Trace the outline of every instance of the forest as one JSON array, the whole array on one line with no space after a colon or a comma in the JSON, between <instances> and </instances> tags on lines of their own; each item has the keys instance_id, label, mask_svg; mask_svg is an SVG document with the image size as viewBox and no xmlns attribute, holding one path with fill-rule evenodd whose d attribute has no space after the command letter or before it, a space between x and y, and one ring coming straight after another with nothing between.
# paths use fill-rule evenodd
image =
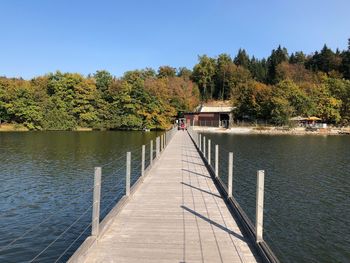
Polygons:
<instances>
[{"instance_id":1,"label":"forest","mask_svg":"<svg viewBox=\"0 0 350 263\"><path fill-rule=\"evenodd\" d=\"M81 74L56 72L26 80L19 78L0 77L0 123L8 123L21 124L31 130L74 130L80 127L96 129L166 129L179 114L192 110L201 103L214 100L230 100L234 109L234 119L254 122L261 120L276 125L288 125L290 118L294 116L318 116L325 122L336 125L350 125L350 40L349 38L347 50L334 50L324 45L322 49L311 54L305 54L301 51L289 54L286 48L279 46L267 58L259 59L249 55L243 48L233 57L228 54L221 54L215 57L201 55L192 70L184 67L176 68L169 66L160 66L157 71L151 68L128 71L121 77L116 77L104 69L87 76Z\"/></svg>"}]
</instances>

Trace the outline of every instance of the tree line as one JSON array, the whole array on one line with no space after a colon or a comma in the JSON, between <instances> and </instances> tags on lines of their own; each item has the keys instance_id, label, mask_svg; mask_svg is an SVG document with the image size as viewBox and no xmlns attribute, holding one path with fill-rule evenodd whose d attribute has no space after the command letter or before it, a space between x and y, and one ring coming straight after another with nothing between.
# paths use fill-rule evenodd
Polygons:
<instances>
[{"instance_id":1,"label":"tree line","mask_svg":"<svg viewBox=\"0 0 350 263\"><path fill-rule=\"evenodd\" d=\"M159 68L158 73L151 69L128 71L120 78L113 77L110 73L104 70L98 71L94 74L85 77L80 74L56 72L35 78L29 81L21 79L0 78L0 119L4 122L11 122L23 124L30 129L37 130L73 130L79 127L87 127L95 129L167 129L179 111L189 111L199 104L199 92L197 86L187 78L176 76L174 68L166 66Z\"/></svg>"},{"instance_id":2,"label":"tree line","mask_svg":"<svg viewBox=\"0 0 350 263\"><path fill-rule=\"evenodd\" d=\"M310 116L315 115L321 118L327 123L349 125L350 118L350 38L348 44L348 49L343 51L334 51L326 46L310 55L306 55L302 51L293 53L289 55L287 49L280 46L272 51L270 56L261 60L254 57L250 57L244 49L240 49L234 59L228 54L220 54L217 58L212 58L205 55L199 57L199 62L194 66L191 78L199 87L202 100L231 100L234 107L234 115L236 119L246 119L251 121L262 120L279 125L288 124L290 118L294 116Z\"/></svg>"},{"instance_id":3,"label":"tree line","mask_svg":"<svg viewBox=\"0 0 350 263\"><path fill-rule=\"evenodd\" d=\"M241 48L233 59L229 54L221 54L214 58L204 55L198 57L198 62L191 70L184 67L176 69L170 66L162 66L156 71L150 68L125 72L119 79L104 69L87 76L75 73L62 73L58 71L28 80L0 77L0 118L2 122L22 124L32 130L73 130L80 126L96 129L166 129L179 113L193 110L200 102L212 100L230 100L235 108L234 117L239 120L246 119L251 121L264 120L279 125L286 125L291 117L315 115L330 123L347 125L350 121L350 39L349 48L343 51L333 51L325 45L321 50L307 56L301 51L289 55L287 49L280 46L272 51L270 56L264 60L251 57Z\"/></svg>"}]
</instances>

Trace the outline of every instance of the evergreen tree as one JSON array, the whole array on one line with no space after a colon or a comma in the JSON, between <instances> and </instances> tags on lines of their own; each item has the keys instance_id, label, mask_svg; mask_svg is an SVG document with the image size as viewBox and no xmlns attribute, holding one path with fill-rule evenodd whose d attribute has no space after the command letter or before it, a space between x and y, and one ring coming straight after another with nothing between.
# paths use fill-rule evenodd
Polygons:
<instances>
[{"instance_id":1,"label":"evergreen tree","mask_svg":"<svg viewBox=\"0 0 350 263\"><path fill-rule=\"evenodd\" d=\"M347 51L344 51L341 56L342 56L341 71L343 75L343 77L349 80L350 80L350 39L348 39L348 47Z\"/></svg>"},{"instance_id":2,"label":"evergreen tree","mask_svg":"<svg viewBox=\"0 0 350 263\"><path fill-rule=\"evenodd\" d=\"M249 57L246 52L245 49L239 49L238 53L234 59L234 63L238 66L241 66L248 69L250 64L250 60Z\"/></svg>"},{"instance_id":3,"label":"evergreen tree","mask_svg":"<svg viewBox=\"0 0 350 263\"><path fill-rule=\"evenodd\" d=\"M281 46L278 46L278 48L276 50L274 49L271 54L267 61L267 70L268 68L267 75L267 79L268 83L272 84L276 84L277 82L277 66L281 63L288 60L288 53L286 48L281 48Z\"/></svg>"},{"instance_id":4,"label":"evergreen tree","mask_svg":"<svg viewBox=\"0 0 350 263\"><path fill-rule=\"evenodd\" d=\"M254 80L264 83L266 83L267 79L267 64L265 59L259 60L257 59L253 56L250 62L249 66L249 70L251 73Z\"/></svg>"}]
</instances>

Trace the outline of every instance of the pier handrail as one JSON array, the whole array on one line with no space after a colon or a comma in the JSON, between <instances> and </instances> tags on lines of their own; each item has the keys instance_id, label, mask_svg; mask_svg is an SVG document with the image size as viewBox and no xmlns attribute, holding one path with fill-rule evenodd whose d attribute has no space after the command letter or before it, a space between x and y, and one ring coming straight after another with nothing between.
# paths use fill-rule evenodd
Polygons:
<instances>
[{"instance_id":1,"label":"pier handrail","mask_svg":"<svg viewBox=\"0 0 350 263\"><path fill-rule=\"evenodd\" d=\"M126 193L118 200L118 196L112 196L112 198L105 200L107 204L105 208L100 211L100 201L114 190L120 188L120 183L112 184L102 189L106 192L101 194L102 183L107 183L105 178L102 177L102 170L114 163L115 164L125 158L125 155L115 158L111 161L95 168L95 172L94 185L86 189L76 197L69 201L61 208L54 212L37 224L32 226L19 236L8 243L0 247L0 252L10 249L20 240L26 237L30 233L37 229L47 222L57 214L68 208L70 204L74 204L79 200L94 192L92 201L90 205L79 213L73 220L73 222L66 226L58 236L44 247L44 248L27 262L39 261L41 256L76 225L91 211L94 215L90 223L84 225L82 231L78 232L76 238L70 243L54 262L60 261L80 238L91 228L92 232L85 240L79 248L70 258L68 262L75 262L81 257L81 253L94 245L98 239L108 228L114 215L120 212L121 208L125 205L146 177L151 167L155 165L166 147L173 137L178 127L172 127L172 128L156 138L155 148L153 148L153 140L144 145L135 147L129 150L128 155L130 155L129 164L129 174L136 169L141 171L136 172L140 175L136 180L128 181L129 185L125 185L131 189L128 197ZM128 167L127 163L113 171L113 175L117 174ZM141 163L137 165L131 166L131 156L138 158ZM146 147L149 146L149 161L146 165ZM107 213L101 222L100 221L100 215L104 215L102 214ZM96 204L99 208L96 210ZM114 205L112 209L110 207Z\"/></svg>"},{"instance_id":2,"label":"pier handrail","mask_svg":"<svg viewBox=\"0 0 350 263\"><path fill-rule=\"evenodd\" d=\"M145 145L141 145L141 163L136 167L141 169L141 176L137 179L133 185L131 185L130 177L131 163L131 152L127 152L126 171L126 192L124 196L118 201L112 209L105 217L101 222L98 222L98 227L97 234L88 236L86 239L70 258L67 262L79 262L83 260L87 252L91 248L96 245L97 241L103 234L107 230L111 223L113 218L118 214L127 203L142 183L145 178L148 174L152 166L154 166L157 162L164 150L171 140L177 131L177 127L174 126L173 128L167 131L162 135L157 137L155 141L155 149L153 149L153 140L150 141L150 162L146 167L145 161L145 157L146 149ZM68 250L72 245L71 243L68 248L64 251L56 261L57 262ZM87 231L89 226L93 225L93 218L92 221L88 227L83 230L83 232ZM97 194L93 202L99 202ZM74 243L80 238L78 237L72 242ZM155 156L152 155L155 153Z\"/></svg>"},{"instance_id":3,"label":"pier handrail","mask_svg":"<svg viewBox=\"0 0 350 263\"><path fill-rule=\"evenodd\" d=\"M215 167L207 157L211 158L210 154L206 150L208 145L210 150L211 146L212 140L206 140L205 136L195 131L191 125L187 130L190 136L201 156L221 194L227 198L227 203L231 213L237 217L244 230L247 235L253 242L264 263L279 263L279 260L270 247L263 238L263 226L264 180L264 170L257 170L256 209L256 221L254 225L250 219L234 197L232 188L233 178L233 153L223 147L216 144L215 147ZM225 164L228 169L228 188L220 177L218 166L220 160ZM221 147L227 155L227 161L224 161L225 157L219 155L218 147Z\"/></svg>"}]
</instances>

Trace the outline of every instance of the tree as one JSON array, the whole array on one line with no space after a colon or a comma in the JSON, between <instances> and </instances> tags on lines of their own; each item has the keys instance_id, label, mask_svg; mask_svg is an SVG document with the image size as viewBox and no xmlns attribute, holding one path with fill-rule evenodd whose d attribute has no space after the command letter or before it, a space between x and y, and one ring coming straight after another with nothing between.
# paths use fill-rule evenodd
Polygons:
<instances>
[{"instance_id":1,"label":"tree","mask_svg":"<svg viewBox=\"0 0 350 263\"><path fill-rule=\"evenodd\" d=\"M289 63L294 64L304 64L306 61L306 55L301 51L293 53L292 53L289 59Z\"/></svg>"},{"instance_id":2,"label":"tree","mask_svg":"<svg viewBox=\"0 0 350 263\"><path fill-rule=\"evenodd\" d=\"M242 83L241 83L237 89L232 90L232 104L235 108L234 112L236 119L248 119L252 120L263 119L270 119L270 100L272 91L271 86L266 85L252 80Z\"/></svg>"},{"instance_id":3,"label":"tree","mask_svg":"<svg viewBox=\"0 0 350 263\"><path fill-rule=\"evenodd\" d=\"M271 54L267 61L267 68L268 70L267 75L267 79L268 83L272 84L276 84L278 82L277 77L277 66L281 63L288 60L288 53L286 48L281 48L281 46L278 46L278 47L276 50L274 49Z\"/></svg>"},{"instance_id":4,"label":"tree","mask_svg":"<svg viewBox=\"0 0 350 263\"><path fill-rule=\"evenodd\" d=\"M160 68L159 66L158 73L157 77L159 78L163 78L174 77L176 76L176 68L175 68L168 66L161 66Z\"/></svg>"},{"instance_id":5,"label":"tree","mask_svg":"<svg viewBox=\"0 0 350 263\"><path fill-rule=\"evenodd\" d=\"M22 86L14 89L13 97L6 103L4 105L7 113L11 119L18 123L23 123L27 128L32 129L41 129L41 122L43 118L42 109L35 100L33 91L32 87L28 86Z\"/></svg>"},{"instance_id":6,"label":"tree","mask_svg":"<svg viewBox=\"0 0 350 263\"><path fill-rule=\"evenodd\" d=\"M341 122L344 124L349 124L350 122L350 82L349 80L330 78L324 78L324 83L329 91L332 97L333 97L338 100L339 104L341 102L340 110L340 114Z\"/></svg>"},{"instance_id":7,"label":"tree","mask_svg":"<svg viewBox=\"0 0 350 263\"><path fill-rule=\"evenodd\" d=\"M250 62L249 56L247 54L245 50L246 49L239 49L238 53L234 59L234 63L238 66L241 66L247 69L249 68Z\"/></svg>"},{"instance_id":8,"label":"tree","mask_svg":"<svg viewBox=\"0 0 350 263\"><path fill-rule=\"evenodd\" d=\"M96 108L96 103L95 101L98 96L97 91L97 84L96 87L91 79L87 79L74 86L74 93L75 95L73 112L77 119L80 126L85 127L92 127L98 120ZM111 84L109 82L108 86Z\"/></svg>"},{"instance_id":9,"label":"tree","mask_svg":"<svg viewBox=\"0 0 350 263\"><path fill-rule=\"evenodd\" d=\"M288 101L289 105L288 112L297 116L309 116L314 114L314 106L315 106L312 102L311 97L306 94L298 85L291 80L287 80L280 81L274 88L274 93L273 97L280 99L275 101L283 102L282 98Z\"/></svg>"},{"instance_id":10,"label":"tree","mask_svg":"<svg viewBox=\"0 0 350 263\"><path fill-rule=\"evenodd\" d=\"M267 83L267 63L265 59L259 60L257 59L253 56L249 64L249 71L251 72L252 78L254 78L256 81L264 83Z\"/></svg>"},{"instance_id":11,"label":"tree","mask_svg":"<svg viewBox=\"0 0 350 263\"><path fill-rule=\"evenodd\" d=\"M278 125L284 125L289 123L289 119L295 114L294 112L294 108L292 107L287 99L282 97L273 97L271 100L271 105L272 109L271 114L271 118L272 122Z\"/></svg>"},{"instance_id":12,"label":"tree","mask_svg":"<svg viewBox=\"0 0 350 263\"><path fill-rule=\"evenodd\" d=\"M314 72L313 72L309 70L305 69L304 65L299 63L291 64L287 62L283 62L277 66L276 69L276 79L278 82L281 81L288 79L293 81L297 83L308 82L315 82L317 81L317 77Z\"/></svg>"},{"instance_id":13,"label":"tree","mask_svg":"<svg viewBox=\"0 0 350 263\"><path fill-rule=\"evenodd\" d=\"M96 89L103 93L107 91L112 82L113 78L113 77L109 72L105 70L100 70L102 71L96 71L96 74L95 72L94 77L96 81Z\"/></svg>"},{"instance_id":14,"label":"tree","mask_svg":"<svg viewBox=\"0 0 350 263\"><path fill-rule=\"evenodd\" d=\"M345 78L349 80L350 80L350 39L348 39L348 47L347 51L344 51L341 56L342 56L341 71L344 77Z\"/></svg>"},{"instance_id":15,"label":"tree","mask_svg":"<svg viewBox=\"0 0 350 263\"><path fill-rule=\"evenodd\" d=\"M190 80L192 75L192 71L189 69L185 67L180 67L178 71L177 76L183 78L185 80Z\"/></svg>"},{"instance_id":16,"label":"tree","mask_svg":"<svg viewBox=\"0 0 350 263\"><path fill-rule=\"evenodd\" d=\"M216 63L215 59L209 57L205 55L198 57L199 62L195 65L193 69L192 80L197 83L203 100L207 100L213 98L215 83Z\"/></svg>"},{"instance_id":17,"label":"tree","mask_svg":"<svg viewBox=\"0 0 350 263\"><path fill-rule=\"evenodd\" d=\"M214 98L223 100L229 97L230 93L228 92L229 88L227 85L227 83L229 75L229 69L232 64L233 66L233 62L231 57L227 54L220 54L217 59L216 63L215 82Z\"/></svg>"},{"instance_id":18,"label":"tree","mask_svg":"<svg viewBox=\"0 0 350 263\"><path fill-rule=\"evenodd\" d=\"M320 53L316 52L315 53L306 64L306 67L315 71L319 70L328 73L332 71L338 71L340 67L341 63L341 58L340 54L338 54L334 53L331 49L326 46L328 45L324 45Z\"/></svg>"}]
</instances>

